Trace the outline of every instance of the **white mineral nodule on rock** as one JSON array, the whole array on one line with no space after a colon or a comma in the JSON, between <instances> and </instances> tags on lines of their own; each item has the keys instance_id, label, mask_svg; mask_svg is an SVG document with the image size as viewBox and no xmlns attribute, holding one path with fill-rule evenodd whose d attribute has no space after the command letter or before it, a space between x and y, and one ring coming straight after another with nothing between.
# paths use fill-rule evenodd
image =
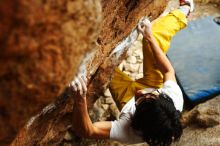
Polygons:
<instances>
[{"instance_id":1,"label":"white mineral nodule on rock","mask_svg":"<svg viewBox=\"0 0 220 146\"><path fill-rule=\"evenodd\" d=\"M138 64L131 64L127 63L126 65L125 63L125 70L133 73L138 72L139 68L140 65Z\"/></svg>"},{"instance_id":2,"label":"white mineral nodule on rock","mask_svg":"<svg viewBox=\"0 0 220 146\"><path fill-rule=\"evenodd\" d=\"M64 139L68 141L71 141L73 139L71 134L70 134L68 130L64 136Z\"/></svg>"},{"instance_id":3,"label":"white mineral nodule on rock","mask_svg":"<svg viewBox=\"0 0 220 146\"><path fill-rule=\"evenodd\" d=\"M138 71L139 73L143 73L143 63L141 63Z\"/></svg>"},{"instance_id":4,"label":"white mineral nodule on rock","mask_svg":"<svg viewBox=\"0 0 220 146\"><path fill-rule=\"evenodd\" d=\"M141 49L140 58L143 62L143 53Z\"/></svg>"},{"instance_id":5,"label":"white mineral nodule on rock","mask_svg":"<svg viewBox=\"0 0 220 146\"><path fill-rule=\"evenodd\" d=\"M133 49L131 48L129 48L127 52L127 56L132 56L133 54Z\"/></svg>"},{"instance_id":6,"label":"white mineral nodule on rock","mask_svg":"<svg viewBox=\"0 0 220 146\"><path fill-rule=\"evenodd\" d=\"M134 80L136 79L137 74L136 73L132 73L131 75L130 73L130 77Z\"/></svg>"},{"instance_id":7,"label":"white mineral nodule on rock","mask_svg":"<svg viewBox=\"0 0 220 146\"><path fill-rule=\"evenodd\" d=\"M137 58L137 63L142 63L144 61L138 57Z\"/></svg>"},{"instance_id":8,"label":"white mineral nodule on rock","mask_svg":"<svg viewBox=\"0 0 220 146\"><path fill-rule=\"evenodd\" d=\"M108 110L109 106L109 104L102 104L102 108L105 110Z\"/></svg>"},{"instance_id":9,"label":"white mineral nodule on rock","mask_svg":"<svg viewBox=\"0 0 220 146\"><path fill-rule=\"evenodd\" d=\"M142 60L143 58L143 54L141 49L139 49L134 51L133 50L133 55L135 56L139 56Z\"/></svg>"},{"instance_id":10,"label":"white mineral nodule on rock","mask_svg":"<svg viewBox=\"0 0 220 146\"><path fill-rule=\"evenodd\" d=\"M130 63L134 64L138 61L137 60L135 56L130 56L126 59L128 63Z\"/></svg>"},{"instance_id":11,"label":"white mineral nodule on rock","mask_svg":"<svg viewBox=\"0 0 220 146\"><path fill-rule=\"evenodd\" d=\"M132 46L136 47L140 44L140 40L139 42L138 40L134 42Z\"/></svg>"},{"instance_id":12,"label":"white mineral nodule on rock","mask_svg":"<svg viewBox=\"0 0 220 146\"><path fill-rule=\"evenodd\" d=\"M104 93L104 96L107 97L111 97L112 96L109 90L110 89L106 89Z\"/></svg>"},{"instance_id":13,"label":"white mineral nodule on rock","mask_svg":"<svg viewBox=\"0 0 220 146\"><path fill-rule=\"evenodd\" d=\"M138 73L140 74L136 74L135 79L139 79L143 77L143 73Z\"/></svg>"},{"instance_id":14,"label":"white mineral nodule on rock","mask_svg":"<svg viewBox=\"0 0 220 146\"><path fill-rule=\"evenodd\" d=\"M113 99L110 97L109 97L105 99L105 104L109 104L113 103Z\"/></svg>"}]
</instances>

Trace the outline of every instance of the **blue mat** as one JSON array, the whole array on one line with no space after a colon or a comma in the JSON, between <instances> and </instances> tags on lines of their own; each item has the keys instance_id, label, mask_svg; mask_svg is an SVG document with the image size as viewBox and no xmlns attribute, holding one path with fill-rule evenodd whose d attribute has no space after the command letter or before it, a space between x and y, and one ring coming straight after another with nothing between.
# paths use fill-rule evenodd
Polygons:
<instances>
[{"instance_id":1,"label":"blue mat","mask_svg":"<svg viewBox=\"0 0 220 146\"><path fill-rule=\"evenodd\" d=\"M199 20L194 21L190 22L187 28L179 32L173 39L171 44L171 48L169 49L168 56L176 72L177 79L180 85L183 90L186 97L192 103L196 103L204 101L219 94L220 94L220 25L213 21L213 17L206 17Z\"/></svg>"}]
</instances>

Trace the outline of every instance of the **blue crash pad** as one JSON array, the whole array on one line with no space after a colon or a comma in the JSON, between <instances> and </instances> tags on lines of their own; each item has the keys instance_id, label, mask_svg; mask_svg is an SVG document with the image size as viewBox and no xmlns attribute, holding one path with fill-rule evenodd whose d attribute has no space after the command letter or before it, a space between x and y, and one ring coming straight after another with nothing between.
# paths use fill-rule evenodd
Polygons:
<instances>
[{"instance_id":1,"label":"blue crash pad","mask_svg":"<svg viewBox=\"0 0 220 146\"><path fill-rule=\"evenodd\" d=\"M190 102L195 103L201 102L206 100L216 95L220 94L220 25L214 22L212 17L206 17L199 20L193 21L189 23L188 27L178 33L172 40L170 50L169 48L168 56L176 72L177 79L186 97Z\"/></svg>"}]
</instances>

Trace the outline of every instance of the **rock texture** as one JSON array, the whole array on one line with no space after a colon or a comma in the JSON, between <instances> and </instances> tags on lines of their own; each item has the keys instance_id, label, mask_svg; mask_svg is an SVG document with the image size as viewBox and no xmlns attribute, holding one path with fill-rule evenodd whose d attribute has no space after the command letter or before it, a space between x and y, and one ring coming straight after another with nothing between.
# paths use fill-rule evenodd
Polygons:
<instances>
[{"instance_id":1,"label":"rock texture","mask_svg":"<svg viewBox=\"0 0 220 146\"><path fill-rule=\"evenodd\" d=\"M34 1L16 0L10 1L2 0L0 3L0 15L2 19L0 26L0 40L1 44L0 65L0 117L5 120L0 120L0 145L6 144L11 141L17 131L31 116L35 114L47 104L56 99L56 101L47 106L30 120L17 136L12 145L59 145L62 141L67 129L71 127L71 113L73 101L68 96L68 89L65 89L66 85L72 80L76 73L81 60L88 51L94 49L94 50L86 56L81 66L81 72L86 73L90 81L88 94L89 98L90 107L108 85L115 66L119 64L121 59L125 57L126 48L134 41L133 36L125 39L135 27L139 19L144 15L151 16L153 20L163 11L168 1L152 0L113 0L105 1L91 0L84 0L74 1L68 0L58 1L46 0ZM112 50L124 39L126 40L121 45L118 50L111 54ZM55 98L60 95L58 99ZM101 20L101 14L103 19ZM100 22L102 27L100 28Z\"/></svg>"},{"instance_id":2,"label":"rock texture","mask_svg":"<svg viewBox=\"0 0 220 146\"><path fill-rule=\"evenodd\" d=\"M195 0L195 2L202 3L206 3L204 4L211 3L219 4L220 0Z\"/></svg>"},{"instance_id":3,"label":"rock texture","mask_svg":"<svg viewBox=\"0 0 220 146\"><path fill-rule=\"evenodd\" d=\"M31 116L36 113L49 103L62 92L68 83L72 80L85 53L94 48L100 30L101 16L101 8L100 1L94 0L79 1L63 0L28 0L15 0L11 1L5 0L0 0L0 15L1 19L0 26L0 41L1 45L0 62L0 145L10 142L14 137L17 131L27 120Z\"/></svg>"},{"instance_id":4,"label":"rock texture","mask_svg":"<svg viewBox=\"0 0 220 146\"><path fill-rule=\"evenodd\" d=\"M220 96L217 96L217 97L205 103L199 105L195 107L189 112L183 115L185 121L187 125L187 126L184 130L183 134L179 142L174 145L179 146L219 146L220 144Z\"/></svg>"}]
</instances>

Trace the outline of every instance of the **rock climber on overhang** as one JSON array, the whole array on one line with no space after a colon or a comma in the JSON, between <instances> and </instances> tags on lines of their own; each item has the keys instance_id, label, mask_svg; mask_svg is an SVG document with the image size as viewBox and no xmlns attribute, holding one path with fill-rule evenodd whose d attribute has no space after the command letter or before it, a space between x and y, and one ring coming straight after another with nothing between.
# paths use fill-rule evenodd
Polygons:
<instances>
[{"instance_id":1,"label":"rock climber on overhang","mask_svg":"<svg viewBox=\"0 0 220 146\"><path fill-rule=\"evenodd\" d=\"M107 138L131 144L146 142L152 146L160 145L165 146L169 145L174 141L180 139L182 132L182 128L180 120L181 114L183 107L183 97L182 92L176 81L175 72L170 62L166 56L172 37L187 25L187 21L186 17L193 11L194 7L193 0L180 0L180 6L179 8L160 18L152 24L147 19L138 25L138 31L143 35L144 73L144 77L135 81L129 78L128 76L118 69L115 70L114 76L110 85L111 92L116 102L122 110L119 119L114 121L103 121L92 123L87 110L87 102L86 98L87 86L87 81L85 77L79 75L70 85L73 92L74 103L73 114L73 127L76 133L77 134L83 137L100 139Z\"/></svg>"}]
</instances>

